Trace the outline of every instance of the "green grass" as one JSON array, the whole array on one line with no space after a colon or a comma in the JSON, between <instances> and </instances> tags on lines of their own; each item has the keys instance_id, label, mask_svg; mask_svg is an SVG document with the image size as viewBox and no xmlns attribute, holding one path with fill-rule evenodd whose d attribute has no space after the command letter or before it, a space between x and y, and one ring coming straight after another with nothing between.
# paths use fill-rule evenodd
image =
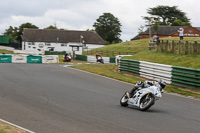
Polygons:
<instances>
[{"instance_id":1,"label":"green grass","mask_svg":"<svg viewBox=\"0 0 200 133\"><path fill-rule=\"evenodd\" d=\"M139 77L138 77L134 75L120 72L116 71L118 70L118 66L114 65L78 65L74 66L70 66L70 67L86 71L94 73L100 75L108 77L122 81L135 84L138 81L143 81L146 79ZM172 86L170 85L171 86L166 86L164 90L170 93L175 93L180 94L186 96L192 96L196 98L200 98L200 94L195 92L190 91L181 89L177 87ZM128 88L126 89L130 89L132 88Z\"/></svg>"},{"instance_id":2,"label":"green grass","mask_svg":"<svg viewBox=\"0 0 200 133\"><path fill-rule=\"evenodd\" d=\"M136 40L122 43L109 45L98 49L114 51L129 52L136 52L138 53L130 57L122 57L126 59L131 59L135 60L152 62L157 63L169 65L185 67L191 68L200 69L200 55L190 54L192 55L185 55L169 53L162 52L150 51L148 49L149 43L148 45L149 39L142 39L140 40ZM200 38L198 37L186 37L185 36L184 41L200 41ZM170 39L173 40L179 40L179 38L178 37L174 37ZM161 38L161 40L167 40L170 38Z\"/></svg>"},{"instance_id":3,"label":"green grass","mask_svg":"<svg viewBox=\"0 0 200 133\"><path fill-rule=\"evenodd\" d=\"M13 51L1 50L0 48L0 54L4 53L7 54L13 54Z\"/></svg>"},{"instance_id":4,"label":"green grass","mask_svg":"<svg viewBox=\"0 0 200 133\"><path fill-rule=\"evenodd\" d=\"M138 53L130 57L124 57L124 59L131 59L135 60L151 62L163 64L177 66L186 67L191 68L200 69L200 55L183 55L168 53L160 52L145 50L143 51Z\"/></svg>"},{"instance_id":5,"label":"green grass","mask_svg":"<svg viewBox=\"0 0 200 133\"><path fill-rule=\"evenodd\" d=\"M6 131L2 130L0 130L0 133L8 133Z\"/></svg>"}]
</instances>

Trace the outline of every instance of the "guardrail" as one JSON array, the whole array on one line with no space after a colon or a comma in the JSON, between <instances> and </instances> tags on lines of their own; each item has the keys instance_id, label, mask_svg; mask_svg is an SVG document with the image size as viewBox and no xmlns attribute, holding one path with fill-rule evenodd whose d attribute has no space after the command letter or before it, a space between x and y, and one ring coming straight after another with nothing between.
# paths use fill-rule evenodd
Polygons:
<instances>
[{"instance_id":1,"label":"guardrail","mask_svg":"<svg viewBox=\"0 0 200 133\"><path fill-rule=\"evenodd\" d=\"M132 74L154 80L163 79L169 84L175 85L177 86L189 88L196 89L200 90L200 69L196 69L181 67L174 66L148 62L142 61L130 60L126 59L122 59L120 60L119 71L124 72L132 73Z\"/></svg>"},{"instance_id":2,"label":"guardrail","mask_svg":"<svg viewBox=\"0 0 200 133\"><path fill-rule=\"evenodd\" d=\"M59 60L58 55L47 55L43 56L39 55L20 55L4 54L0 54L0 63L59 63Z\"/></svg>"},{"instance_id":3,"label":"guardrail","mask_svg":"<svg viewBox=\"0 0 200 133\"><path fill-rule=\"evenodd\" d=\"M132 73L133 74L139 76L139 72L140 68L139 69L140 64L139 66L140 62L135 60L121 59L119 63L120 63L119 67L119 71Z\"/></svg>"},{"instance_id":4,"label":"guardrail","mask_svg":"<svg viewBox=\"0 0 200 133\"><path fill-rule=\"evenodd\" d=\"M172 85L176 85L180 86L185 87L196 89L200 89L200 69L194 69L182 67L179 67L173 66L172 75Z\"/></svg>"},{"instance_id":5,"label":"guardrail","mask_svg":"<svg viewBox=\"0 0 200 133\"><path fill-rule=\"evenodd\" d=\"M91 56L81 55L76 54L76 59L90 62L96 62L96 57L95 56ZM104 59L104 63L115 63L115 58L111 57L101 57Z\"/></svg>"}]
</instances>

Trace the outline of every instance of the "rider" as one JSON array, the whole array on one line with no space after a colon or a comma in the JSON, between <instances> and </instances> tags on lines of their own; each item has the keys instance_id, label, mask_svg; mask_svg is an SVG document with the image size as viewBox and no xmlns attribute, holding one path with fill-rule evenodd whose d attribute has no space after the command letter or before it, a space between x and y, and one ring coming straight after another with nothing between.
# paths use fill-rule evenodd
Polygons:
<instances>
[{"instance_id":1,"label":"rider","mask_svg":"<svg viewBox=\"0 0 200 133\"><path fill-rule=\"evenodd\" d=\"M102 59L102 56L100 54L96 53L96 60L98 63L99 58Z\"/></svg>"},{"instance_id":2,"label":"rider","mask_svg":"<svg viewBox=\"0 0 200 133\"><path fill-rule=\"evenodd\" d=\"M65 61L69 61L71 59L68 53L66 52L64 57Z\"/></svg>"},{"instance_id":3,"label":"rider","mask_svg":"<svg viewBox=\"0 0 200 133\"><path fill-rule=\"evenodd\" d=\"M160 92L161 91L165 88L166 84L167 83L163 80L161 78L158 82L156 81L147 81L141 82L143 81L137 81L137 83L136 84L130 92L126 92L126 94L128 97L129 98L133 96L137 89L138 90L140 88L146 88L152 86L156 86L160 88Z\"/></svg>"}]
</instances>

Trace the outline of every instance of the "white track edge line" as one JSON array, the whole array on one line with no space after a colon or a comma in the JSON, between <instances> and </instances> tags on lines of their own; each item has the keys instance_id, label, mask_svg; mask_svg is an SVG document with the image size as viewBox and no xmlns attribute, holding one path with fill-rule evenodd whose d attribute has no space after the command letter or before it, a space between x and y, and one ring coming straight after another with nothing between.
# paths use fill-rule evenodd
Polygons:
<instances>
[{"instance_id":1,"label":"white track edge line","mask_svg":"<svg viewBox=\"0 0 200 133\"><path fill-rule=\"evenodd\" d=\"M32 133L36 133L34 132L29 130L15 124L9 122L2 119L0 119L0 121L1 121L8 124L17 128L19 128L26 131L27 132Z\"/></svg>"},{"instance_id":2,"label":"white track edge line","mask_svg":"<svg viewBox=\"0 0 200 133\"><path fill-rule=\"evenodd\" d=\"M115 79L100 75L90 72L78 69L70 67L66 67L66 66L64 67L76 70L87 73L95 75L109 79L120 82L131 85L135 85L134 84L123 81L122 81ZM200 99L192 97L193 96L186 96L175 93L169 93L165 91L165 94L177 96L189 99L193 100L200 101ZM63 67L65 66L61 66Z\"/></svg>"}]
</instances>

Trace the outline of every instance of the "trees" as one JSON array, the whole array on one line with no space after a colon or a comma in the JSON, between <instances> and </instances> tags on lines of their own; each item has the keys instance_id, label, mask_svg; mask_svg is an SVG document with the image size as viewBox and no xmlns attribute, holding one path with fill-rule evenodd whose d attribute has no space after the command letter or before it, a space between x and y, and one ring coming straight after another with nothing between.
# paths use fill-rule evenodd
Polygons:
<instances>
[{"instance_id":1,"label":"trees","mask_svg":"<svg viewBox=\"0 0 200 133\"><path fill-rule=\"evenodd\" d=\"M151 17L143 17L146 21L147 19L152 17L156 19L160 26L161 25L170 25L176 20L180 20L184 23L181 24L185 24L188 26L188 23L190 26L190 18L189 20L186 16L186 13L185 13L180 10L179 10L177 6L171 6L173 7L167 6L158 6L156 7L155 7L147 9L147 13L151 15ZM181 25L183 26L185 25Z\"/></svg>"},{"instance_id":2,"label":"trees","mask_svg":"<svg viewBox=\"0 0 200 133\"><path fill-rule=\"evenodd\" d=\"M18 29L18 27L13 27L11 26L7 29L6 30L3 34L6 36L9 36L9 39L13 41L18 41L22 42L23 27L24 28L33 28L38 29L38 27L30 23L23 23L25 24L21 24Z\"/></svg>"},{"instance_id":3,"label":"trees","mask_svg":"<svg viewBox=\"0 0 200 133\"><path fill-rule=\"evenodd\" d=\"M17 37L17 41L18 39L21 43L22 41L22 36L24 27L25 28L29 28L38 29L38 27L30 23L25 23L19 26L19 31Z\"/></svg>"},{"instance_id":4,"label":"trees","mask_svg":"<svg viewBox=\"0 0 200 133\"><path fill-rule=\"evenodd\" d=\"M55 26L51 25L46 28L43 29L58 29L56 25Z\"/></svg>"},{"instance_id":5,"label":"trees","mask_svg":"<svg viewBox=\"0 0 200 133\"><path fill-rule=\"evenodd\" d=\"M106 41L110 43L118 43L122 41L120 38L121 34L120 35L121 31L121 24L118 19L119 18L113 17L115 16L110 13L105 13L97 19L93 26L94 27L96 32Z\"/></svg>"}]
</instances>

